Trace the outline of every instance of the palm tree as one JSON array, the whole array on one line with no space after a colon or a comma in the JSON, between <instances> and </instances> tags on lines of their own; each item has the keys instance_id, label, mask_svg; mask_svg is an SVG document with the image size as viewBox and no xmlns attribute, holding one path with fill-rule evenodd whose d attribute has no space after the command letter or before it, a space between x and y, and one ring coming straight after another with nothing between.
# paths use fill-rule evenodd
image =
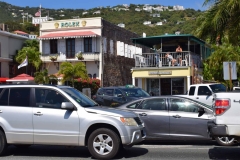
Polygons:
<instances>
[{"instance_id":1,"label":"palm tree","mask_svg":"<svg viewBox=\"0 0 240 160\"><path fill-rule=\"evenodd\" d=\"M51 78L49 78L47 69L42 70L44 71L34 73L34 80L36 83L43 84L49 84L49 79Z\"/></svg>"},{"instance_id":2,"label":"palm tree","mask_svg":"<svg viewBox=\"0 0 240 160\"><path fill-rule=\"evenodd\" d=\"M209 6L209 9L202 14L198 19L197 22L199 27L197 29L195 33L197 37L204 38L202 39L210 38L210 41L214 43L216 42L216 38L220 40L220 44L221 42L221 38L228 36L229 38L230 43L234 45L238 45L239 43L239 39L238 35L240 34L240 16L239 12L240 8L240 1L236 0L205 0L204 4L203 5L205 6Z\"/></svg>"},{"instance_id":3,"label":"palm tree","mask_svg":"<svg viewBox=\"0 0 240 160\"><path fill-rule=\"evenodd\" d=\"M28 63L33 65L36 69L37 70L39 69L42 63L41 59L40 58L41 53L37 50L36 49L35 47L23 47L18 53L15 58L18 63L22 63L26 57L27 55L28 59Z\"/></svg>"},{"instance_id":4,"label":"palm tree","mask_svg":"<svg viewBox=\"0 0 240 160\"><path fill-rule=\"evenodd\" d=\"M72 82L73 88L74 86L74 79L77 78L87 79L88 78L87 73L86 67L84 63L83 62L79 62L75 64L73 64L69 62L64 62L60 65L60 69L58 73L59 74L63 74L63 79L62 81L64 82L68 80Z\"/></svg>"}]
</instances>

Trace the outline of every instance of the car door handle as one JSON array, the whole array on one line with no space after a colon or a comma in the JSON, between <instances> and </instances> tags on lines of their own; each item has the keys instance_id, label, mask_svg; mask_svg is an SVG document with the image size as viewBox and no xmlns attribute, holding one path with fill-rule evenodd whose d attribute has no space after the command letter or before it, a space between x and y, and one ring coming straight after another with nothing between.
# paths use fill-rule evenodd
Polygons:
<instances>
[{"instance_id":1,"label":"car door handle","mask_svg":"<svg viewBox=\"0 0 240 160\"><path fill-rule=\"evenodd\" d=\"M138 115L143 116L147 116L147 114L145 113L141 113Z\"/></svg>"},{"instance_id":2,"label":"car door handle","mask_svg":"<svg viewBox=\"0 0 240 160\"><path fill-rule=\"evenodd\" d=\"M199 97L196 97L196 99L199 99Z\"/></svg>"},{"instance_id":3,"label":"car door handle","mask_svg":"<svg viewBox=\"0 0 240 160\"><path fill-rule=\"evenodd\" d=\"M174 115L172 117L176 118L180 118L182 117L178 115Z\"/></svg>"},{"instance_id":4,"label":"car door handle","mask_svg":"<svg viewBox=\"0 0 240 160\"><path fill-rule=\"evenodd\" d=\"M36 113L33 114L39 116L43 115L41 112L38 112Z\"/></svg>"}]
</instances>

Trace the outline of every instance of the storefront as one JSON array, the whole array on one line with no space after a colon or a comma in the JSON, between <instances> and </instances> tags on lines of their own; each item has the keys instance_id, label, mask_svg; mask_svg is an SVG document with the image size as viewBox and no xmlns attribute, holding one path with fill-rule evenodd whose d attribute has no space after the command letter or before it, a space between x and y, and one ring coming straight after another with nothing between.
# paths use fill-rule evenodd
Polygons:
<instances>
[{"instance_id":1,"label":"storefront","mask_svg":"<svg viewBox=\"0 0 240 160\"><path fill-rule=\"evenodd\" d=\"M146 68L144 69L136 69L132 72L134 85L142 88L152 95L156 96L165 95L171 95L184 94L187 90L187 89L191 82L190 75L191 77L191 71L190 67L178 67L176 68L171 67L167 68L155 69L150 69L146 70Z\"/></svg>"}]
</instances>

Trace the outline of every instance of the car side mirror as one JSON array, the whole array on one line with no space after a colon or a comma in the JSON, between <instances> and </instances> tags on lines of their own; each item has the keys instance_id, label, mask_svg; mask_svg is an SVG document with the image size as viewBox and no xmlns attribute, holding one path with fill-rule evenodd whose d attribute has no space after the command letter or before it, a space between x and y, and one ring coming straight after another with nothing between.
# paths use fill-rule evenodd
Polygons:
<instances>
[{"instance_id":1,"label":"car side mirror","mask_svg":"<svg viewBox=\"0 0 240 160\"><path fill-rule=\"evenodd\" d=\"M71 102L62 102L61 107L63 109L70 110L74 110L75 107L74 106Z\"/></svg>"},{"instance_id":2,"label":"car side mirror","mask_svg":"<svg viewBox=\"0 0 240 160\"><path fill-rule=\"evenodd\" d=\"M204 108L200 107L198 110L198 114L199 112L198 117L201 117L205 112Z\"/></svg>"}]
</instances>

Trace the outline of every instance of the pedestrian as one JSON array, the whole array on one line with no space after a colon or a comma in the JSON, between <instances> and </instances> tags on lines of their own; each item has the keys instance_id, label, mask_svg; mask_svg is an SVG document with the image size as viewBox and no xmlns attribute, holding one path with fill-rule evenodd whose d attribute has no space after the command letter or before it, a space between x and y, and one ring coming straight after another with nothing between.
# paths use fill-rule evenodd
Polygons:
<instances>
[{"instance_id":1,"label":"pedestrian","mask_svg":"<svg viewBox=\"0 0 240 160\"><path fill-rule=\"evenodd\" d=\"M176 59L174 59L172 55L171 56L169 52L167 53L166 53L165 57L169 59L168 60L172 62L172 65L173 67L176 61Z\"/></svg>"},{"instance_id":2,"label":"pedestrian","mask_svg":"<svg viewBox=\"0 0 240 160\"><path fill-rule=\"evenodd\" d=\"M182 63L182 49L180 45L178 45L176 49L177 54L178 53L177 57L178 61L178 66L182 64L181 61Z\"/></svg>"}]
</instances>

